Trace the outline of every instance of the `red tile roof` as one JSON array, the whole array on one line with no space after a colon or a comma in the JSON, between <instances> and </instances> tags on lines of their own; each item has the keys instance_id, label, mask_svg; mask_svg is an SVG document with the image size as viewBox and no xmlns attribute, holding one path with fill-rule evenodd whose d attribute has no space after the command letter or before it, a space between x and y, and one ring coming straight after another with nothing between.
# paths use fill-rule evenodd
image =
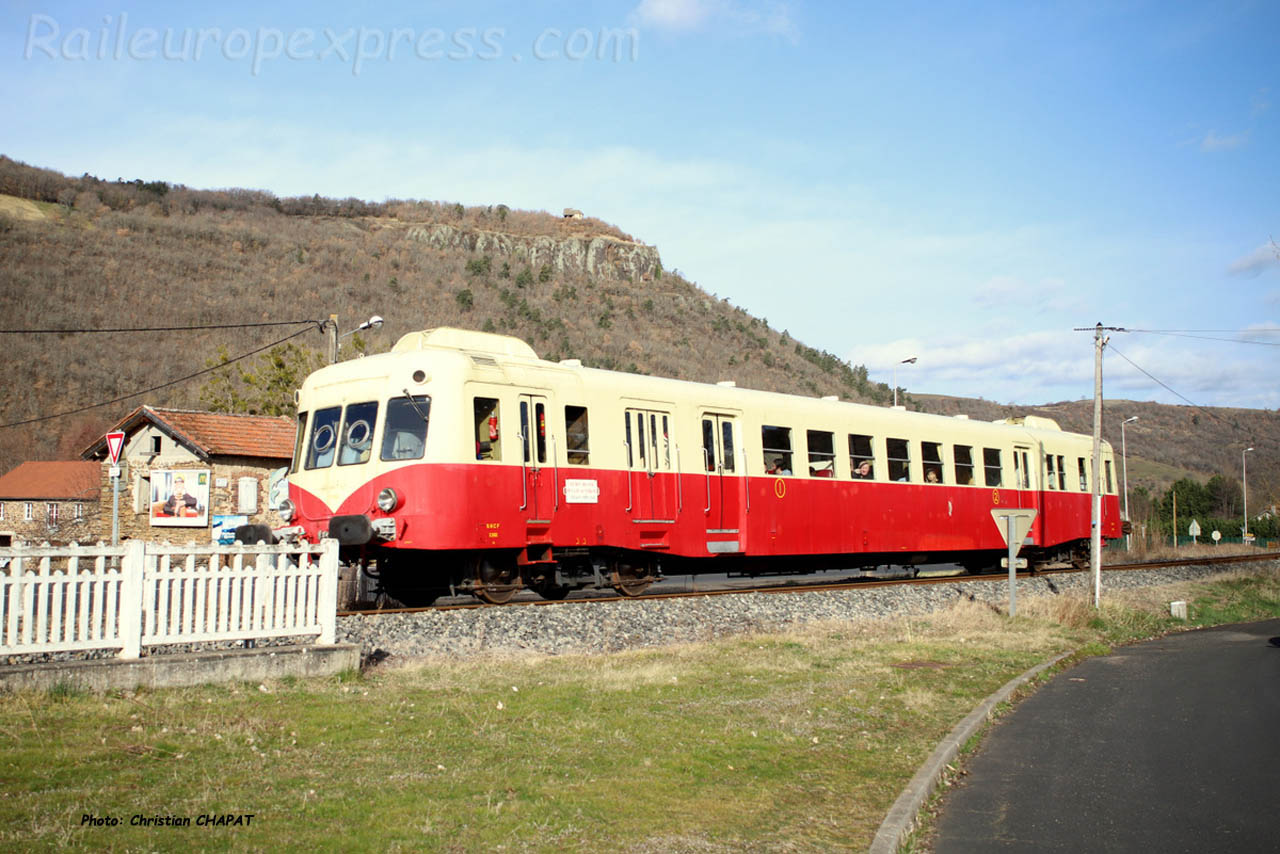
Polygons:
<instances>
[{"instance_id":1,"label":"red tile roof","mask_svg":"<svg viewBox=\"0 0 1280 854\"><path fill-rule=\"evenodd\" d=\"M288 460L292 457L295 434L295 425L292 419L282 416L257 416L180 410L150 409L156 419L191 441L208 454L276 458Z\"/></svg>"},{"instance_id":2,"label":"red tile roof","mask_svg":"<svg viewBox=\"0 0 1280 854\"><path fill-rule=\"evenodd\" d=\"M101 490L102 464L94 461L26 461L0 478L0 499L19 500L97 500Z\"/></svg>"},{"instance_id":3,"label":"red tile roof","mask_svg":"<svg viewBox=\"0 0 1280 854\"><path fill-rule=\"evenodd\" d=\"M295 433L294 420L284 416L261 416L156 408L141 406L111 428L129 433L144 421L150 421L206 458L212 455L254 457L289 461L292 456ZM104 457L106 453L105 437L81 453L85 457Z\"/></svg>"}]
</instances>

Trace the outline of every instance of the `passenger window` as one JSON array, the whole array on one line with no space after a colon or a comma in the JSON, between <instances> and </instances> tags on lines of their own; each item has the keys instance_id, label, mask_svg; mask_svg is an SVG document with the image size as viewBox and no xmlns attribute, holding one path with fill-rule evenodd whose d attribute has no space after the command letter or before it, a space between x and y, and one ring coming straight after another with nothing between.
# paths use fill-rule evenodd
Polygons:
<instances>
[{"instance_id":1,"label":"passenger window","mask_svg":"<svg viewBox=\"0 0 1280 854\"><path fill-rule=\"evenodd\" d=\"M789 475L793 474L792 459L791 428L765 425L762 429L762 440L763 458L766 474Z\"/></svg>"},{"instance_id":2,"label":"passenger window","mask_svg":"<svg viewBox=\"0 0 1280 854\"><path fill-rule=\"evenodd\" d=\"M973 451L972 446L953 445L955 483L962 485L974 485L974 474Z\"/></svg>"},{"instance_id":3,"label":"passenger window","mask_svg":"<svg viewBox=\"0 0 1280 854\"><path fill-rule=\"evenodd\" d=\"M530 428L530 418L529 405L528 401L521 400L520 405L520 426L522 441L522 459L525 464L532 462L532 438Z\"/></svg>"},{"instance_id":4,"label":"passenger window","mask_svg":"<svg viewBox=\"0 0 1280 854\"><path fill-rule=\"evenodd\" d=\"M830 432L808 430L807 435L808 459L809 475L815 477L830 478L834 477L834 434Z\"/></svg>"},{"instance_id":5,"label":"passenger window","mask_svg":"<svg viewBox=\"0 0 1280 854\"><path fill-rule=\"evenodd\" d=\"M373 434L376 425L378 405L376 401L347 405L346 415L341 437L341 447L338 458L338 465L347 465L364 463L370 458Z\"/></svg>"},{"instance_id":6,"label":"passenger window","mask_svg":"<svg viewBox=\"0 0 1280 854\"><path fill-rule=\"evenodd\" d=\"M725 472L735 472L735 457L733 431L733 426L732 422L726 419L721 422L722 430L723 468Z\"/></svg>"},{"instance_id":7,"label":"passenger window","mask_svg":"<svg viewBox=\"0 0 1280 854\"><path fill-rule=\"evenodd\" d=\"M707 472L714 472L716 468L715 431L714 422L708 418L704 418L702 423L703 443L704 467Z\"/></svg>"},{"instance_id":8,"label":"passenger window","mask_svg":"<svg viewBox=\"0 0 1280 854\"><path fill-rule=\"evenodd\" d=\"M851 476L856 479L872 479L874 475L873 467L874 461L872 446L872 437L868 435L849 434L848 439Z\"/></svg>"},{"instance_id":9,"label":"passenger window","mask_svg":"<svg viewBox=\"0 0 1280 854\"><path fill-rule=\"evenodd\" d=\"M568 464L579 465L587 465L589 461L589 449L588 416L586 408L577 406L565 406L565 413L567 458Z\"/></svg>"},{"instance_id":10,"label":"passenger window","mask_svg":"<svg viewBox=\"0 0 1280 854\"><path fill-rule=\"evenodd\" d=\"M634 466L634 461L632 438L632 416L629 410L624 413L625 441L627 456L627 465L629 469Z\"/></svg>"},{"instance_id":11,"label":"passenger window","mask_svg":"<svg viewBox=\"0 0 1280 854\"><path fill-rule=\"evenodd\" d=\"M1058 486L1059 490L1064 491L1066 490L1066 473L1065 458L1062 454L1057 456L1058 482Z\"/></svg>"},{"instance_id":12,"label":"passenger window","mask_svg":"<svg viewBox=\"0 0 1280 854\"><path fill-rule=\"evenodd\" d=\"M1014 455L1015 469L1015 486L1020 483L1021 489L1029 489L1031 484L1029 458L1028 451L1015 449Z\"/></svg>"},{"instance_id":13,"label":"passenger window","mask_svg":"<svg viewBox=\"0 0 1280 854\"><path fill-rule=\"evenodd\" d=\"M421 459L424 455L431 400L429 396L419 396L394 398L388 401L380 455L382 460L396 460Z\"/></svg>"},{"instance_id":14,"label":"passenger window","mask_svg":"<svg viewBox=\"0 0 1280 854\"><path fill-rule=\"evenodd\" d=\"M299 412L297 418L297 424L295 438L295 446L291 463L290 473L297 472L302 462L302 458L306 435L306 424L308 412ZM0 519L4 518L0 515Z\"/></svg>"},{"instance_id":15,"label":"passenger window","mask_svg":"<svg viewBox=\"0 0 1280 854\"><path fill-rule=\"evenodd\" d=\"M887 447L887 456L889 479L896 482L908 482L910 478L910 453L908 440L893 438L886 439Z\"/></svg>"},{"instance_id":16,"label":"passenger window","mask_svg":"<svg viewBox=\"0 0 1280 854\"><path fill-rule=\"evenodd\" d=\"M547 433L545 404L539 402L535 404L536 424L536 431L535 435L537 452L537 463L545 463L547 459L546 444L547 446Z\"/></svg>"},{"instance_id":17,"label":"passenger window","mask_svg":"<svg viewBox=\"0 0 1280 854\"><path fill-rule=\"evenodd\" d=\"M1050 490L1056 489L1056 480L1053 455L1046 454L1044 459L1046 471L1046 487Z\"/></svg>"},{"instance_id":18,"label":"passenger window","mask_svg":"<svg viewBox=\"0 0 1280 854\"><path fill-rule=\"evenodd\" d=\"M1001 454L1000 449L984 448L984 459L985 481L986 486L993 487L998 487L1002 485L1002 473Z\"/></svg>"},{"instance_id":19,"label":"passenger window","mask_svg":"<svg viewBox=\"0 0 1280 854\"><path fill-rule=\"evenodd\" d=\"M669 471L672 469L671 458L670 426L668 415L664 414L661 417L661 427L662 443L664 462L664 468Z\"/></svg>"},{"instance_id":20,"label":"passenger window","mask_svg":"<svg viewBox=\"0 0 1280 854\"><path fill-rule=\"evenodd\" d=\"M1106 492L1110 494L1115 492L1113 485L1112 474L1112 462L1109 460L1104 461Z\"/></svg>"},{"instance_id":21,"label":"passenger window","mask_svg":"<svg viewBox=\"0 0 1280 854\"><path fill-rule=\"evenodd\" d=\"M943 468L941 456L941 443L922 442L922 458L925 483L936 484L941 483L943 479Z\"/></svg>"},{"instance_id":22,"label":"passenger window","mask_svg":"<svg viewBox=\"0 0 1280 854\"><path fill-rule=\"evenodd\" d=\"M501 461L501 449L499 409L499 400L490 398L476 397L473 402L475 454L477 460Z\"/></svg>"},{"instance_id":23,"label":"passenger window","mask_svg":"<svg viewBox=\"0 0 1280 854\"><path fill-rule=\"evenodd\" d=\"M306 467L308 469L325 468L332 464L338 442L338 435L341 407L331 407L316 411L312 424Z\"/></svg>"},{"instance_id":24,"label":"passenger window","mask_svg":"<svg viewBox=\"0 0 1280 854\"><path fill-rule=\"evenodd\" d=\"M1086 462L1086 458L1078 458L1078 468L1080 487L1080 491L1085 492L1089 491L1088 479Z\"/></svg>"}]
</instances>

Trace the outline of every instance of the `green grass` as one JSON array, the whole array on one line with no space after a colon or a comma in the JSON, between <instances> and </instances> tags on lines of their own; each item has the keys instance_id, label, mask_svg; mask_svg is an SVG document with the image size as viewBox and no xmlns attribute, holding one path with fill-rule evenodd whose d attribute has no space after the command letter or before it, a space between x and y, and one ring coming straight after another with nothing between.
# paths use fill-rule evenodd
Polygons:
<instances>
[{"instance_id":1,"label":"green grass","mask_svg":"<svg viewBox=\"0 0 1280 854\"><path fill-rule=\"evenodd\" d=\"M1018 673L1058 652L1090 644L1097 651L1169 622L1150 611L1109 606L1097 628L1036 613L1010 620L983 606L966 603L934 617L878 623L818 625L787 633L604 656L445 661L331 678L102 695L61 690L0 696L0 846L6 850L207 851L808 851L865 850L890 804L936 743L983 698ZM1256 583L1233 580L1203 587L1192 613L1201 621L1227 613L1255 616L1260 608L1280 609L1280 584L1274 576ZM201 828L129 827L132 815L255 814L249 827ZM91 827L80 823L85 813L120 818L121 827Z\"/></svg>"}]
</instances>

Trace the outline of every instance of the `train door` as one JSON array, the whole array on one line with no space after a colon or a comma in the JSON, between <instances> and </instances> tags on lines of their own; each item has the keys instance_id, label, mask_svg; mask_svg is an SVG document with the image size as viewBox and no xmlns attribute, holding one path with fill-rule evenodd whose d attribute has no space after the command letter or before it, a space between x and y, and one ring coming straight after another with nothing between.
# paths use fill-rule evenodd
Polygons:
<instances>
[{"instance_id":1,"label":"train door","mask_svg":"<svg viewBox=\"0 0 1280 854\"><path fill-rule=\"evenodd\" d=\"M624 411L629 483L628 487L629 509L632 520L638 522L655 521L670 522L675 520L676 498L674 447L671 438L671 413L658 410L628 408Z\"/></svg>"},{"instance_id":2,"label":"train door","mask_svg":"<svg viewBox=\"0 0 1280 854\"><path fill-rule=\"evenodd\" d=\"M532 394L521 394L519 398L520 433L523 482L521 510L530 522L550 522L557 505L554 447L554 439L549 432L546 397Z\"/></svg>"},{"instance_id":3,"label":"train door","mask_svg":"<svg viewBox=\"0 0 1280 854\"><path fill-rule=\"evenodd\" d=\"M746 550L746 534L743 524L745 471L741 471L744 459L738 450L739 446L737 439L740 435L737 416L723 413L705 412L701 415L702 457L705 479L705 511L708 550L712 553L738 553Z\"/></svg>"},{"instance_id":4,"label":"train door","mask_svg":"<svg viewBox=\"0 0 1280 854\"><path fill-rule=\"evenodd\" d=\"M1039 465L1033 470L1032 461L1039 459L1041 455L1030 446L1015 445L1013 454L1015 487L1018 491L1018 507L1037 510L1037 515L1027 536L1038 544L1043 541L1038 535L1043 525L1040 495L1038 489L1039 479L1038 475Z\"/></svg>"}]
</instances>

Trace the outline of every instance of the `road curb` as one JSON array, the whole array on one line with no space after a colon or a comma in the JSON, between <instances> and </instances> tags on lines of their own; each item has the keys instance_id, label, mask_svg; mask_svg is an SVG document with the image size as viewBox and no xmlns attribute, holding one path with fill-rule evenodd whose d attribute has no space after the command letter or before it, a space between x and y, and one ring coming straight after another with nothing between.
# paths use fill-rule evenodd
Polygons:
<instances>
[{"instance_id":1,"label":"road curb","mask_svg":"<svg viewBox=\"0 0 1280 854\"><path fill-rule=\"evenodd\" d=\"M938 784L946 768L957 755L964 743L976 733L987 720L996 706L1008 699L1015 690L1045 670L1075 654L1079 650L1071 650L1026 671L1008 682L985 700L948 733L909 782L889 811L879 828L869 850L870 854L895 854L914 826L919 812Z\"/></svg>"}]
</instances>

